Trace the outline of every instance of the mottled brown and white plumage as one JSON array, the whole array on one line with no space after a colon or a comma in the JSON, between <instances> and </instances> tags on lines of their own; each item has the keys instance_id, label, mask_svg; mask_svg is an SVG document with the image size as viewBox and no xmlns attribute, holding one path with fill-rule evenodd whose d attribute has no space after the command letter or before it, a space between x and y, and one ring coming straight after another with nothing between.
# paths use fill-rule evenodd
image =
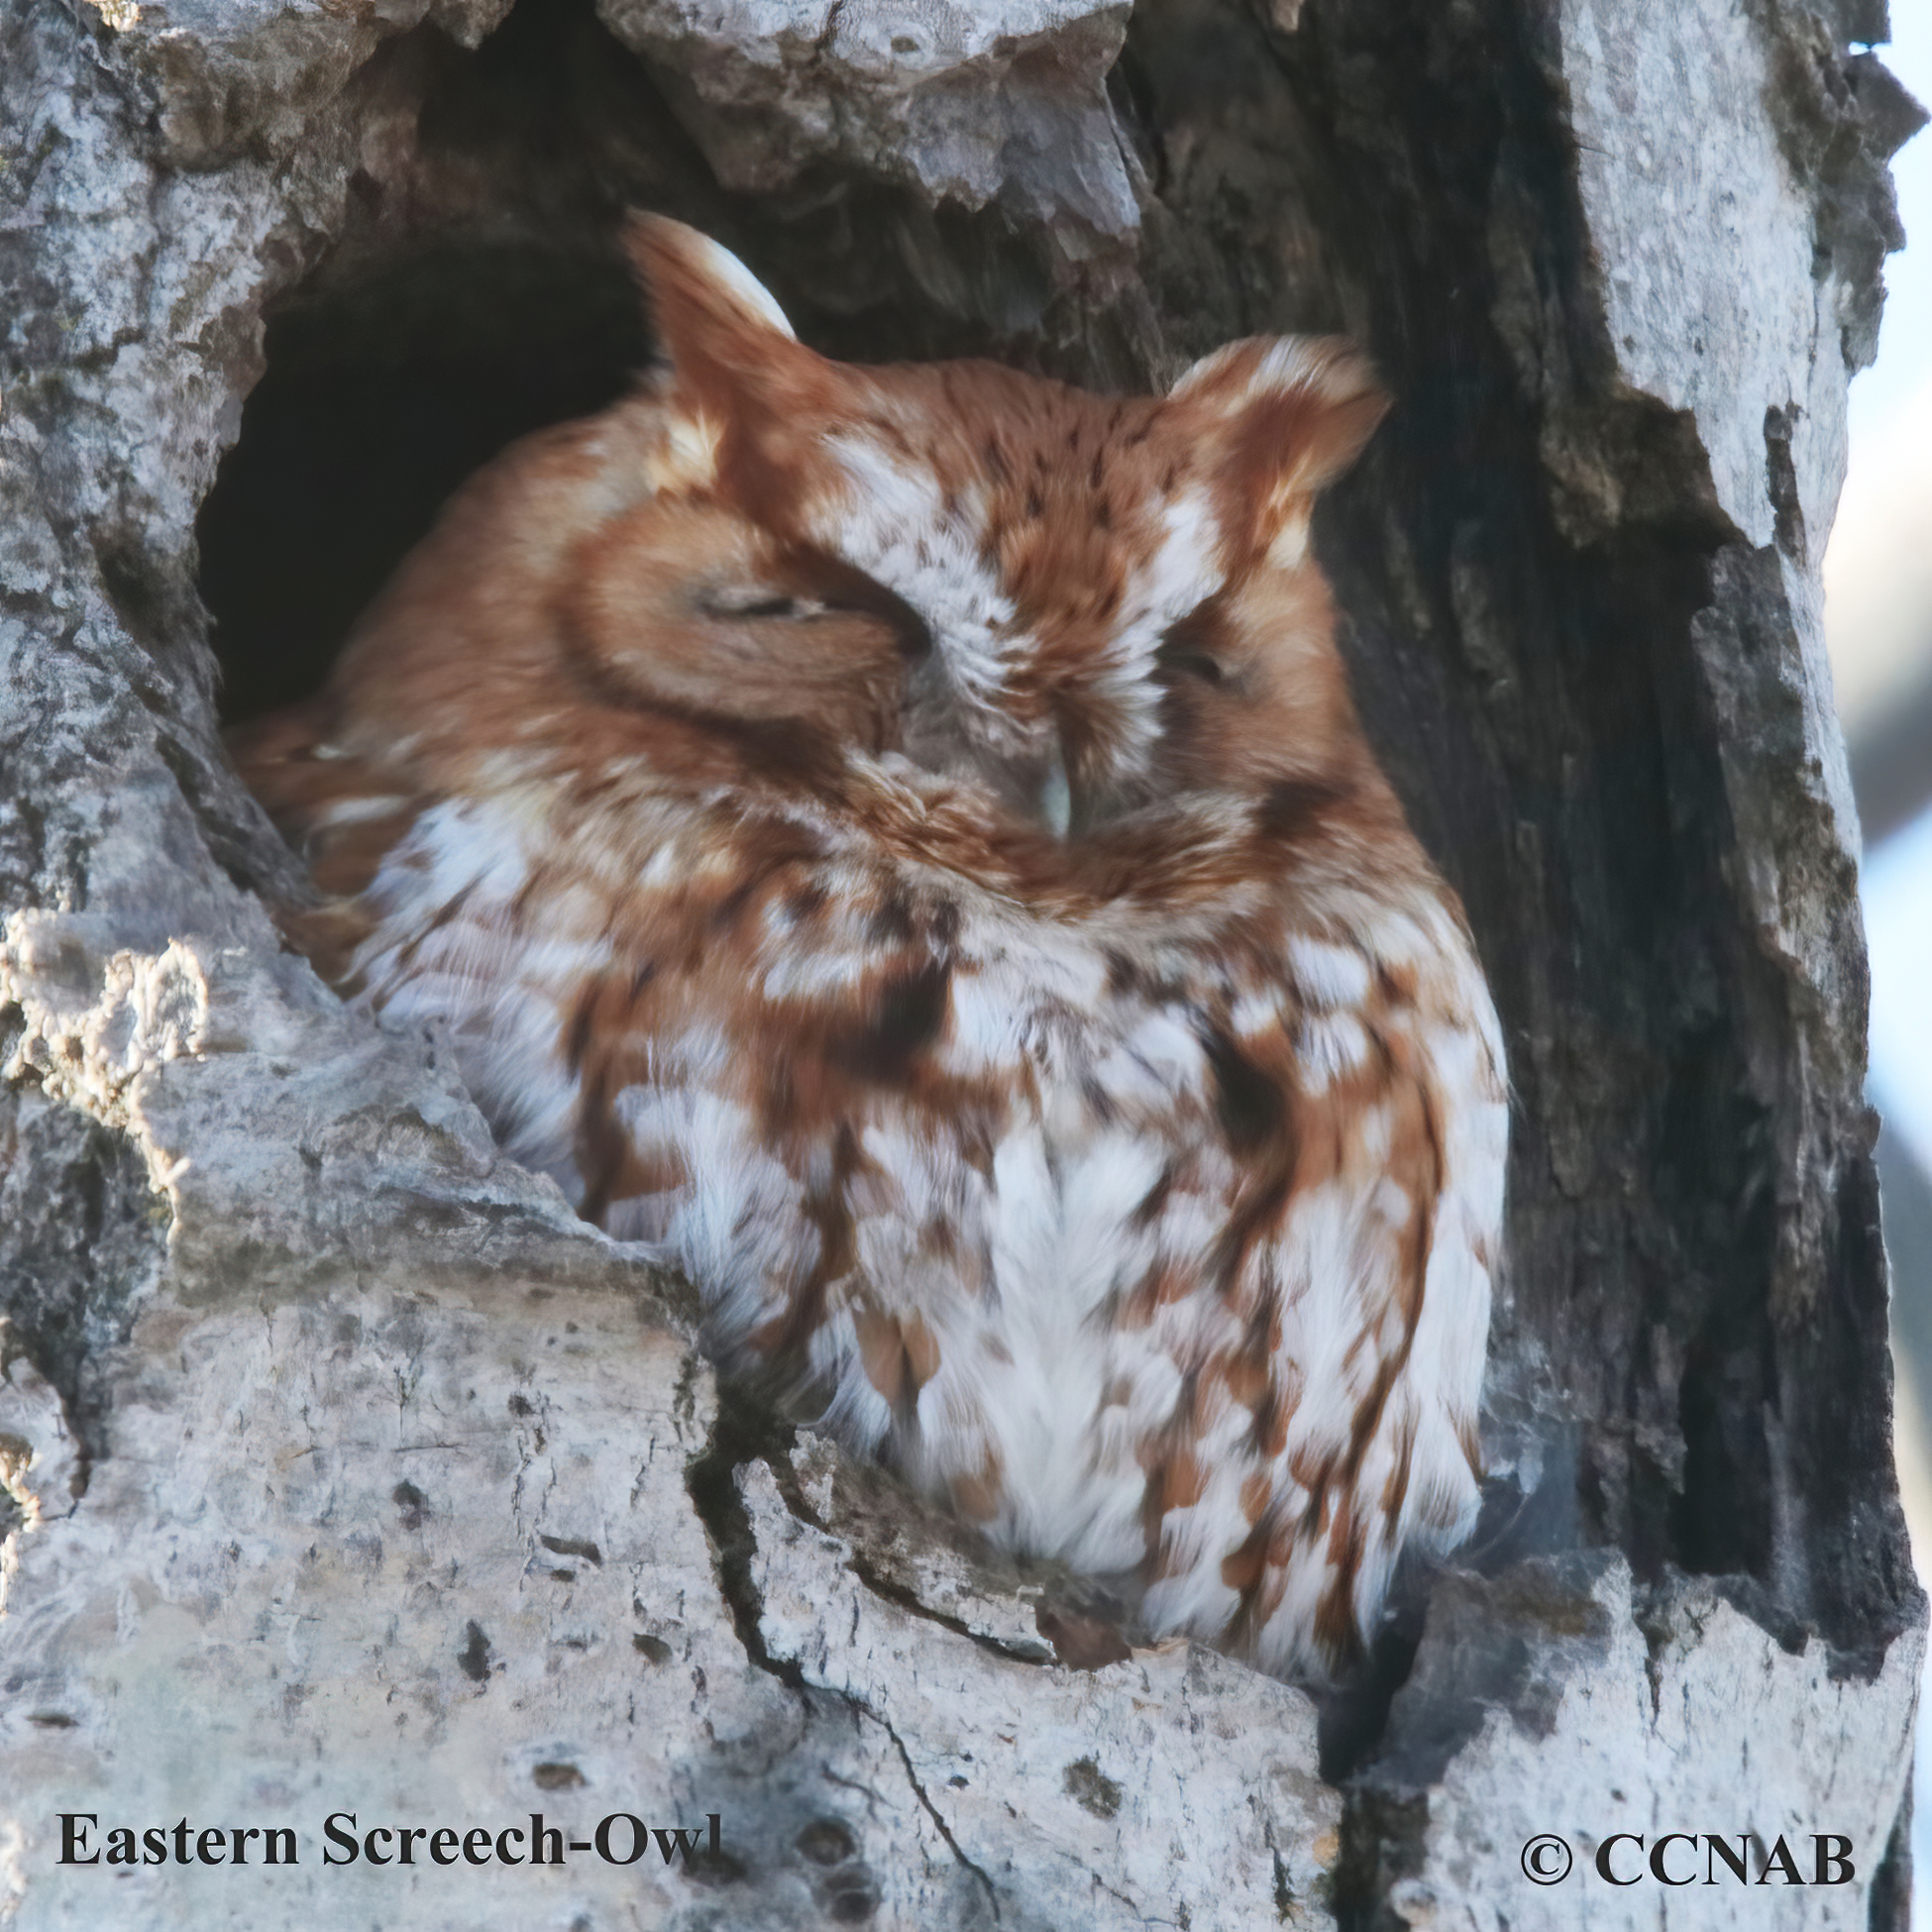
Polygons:
<instances>
[{"instance_id":1,"label":"mottled brown and white plumage","mask_svg":"<svg viewBox=\"0 0 1932 1932\"><path fill-rule=\"evenodd\" d=\"M1499 1028L1458 904L1417 845L1357 727L1308 528L1313 498L1368 438L1385 405L1356 355L1330 340L1244 340L1200 362L1165 398L1106 399L982 363L859 369L808 352L741 264L688 228L640 217L629 230L666 360L637 393L598 416L527 438L467 484L365 618L323 697L243 734L244 775L309 860L326 902L299 936L344 995L396 1020L447 1019L465 1076L506 1145L615 1236L659 1242L700 1287L718 1359L783 1373L845 1442L884 1456L1005 1545L1146 1579L1145 1616L1290 1673L1331 1668L1371 1630L1400 1551L1453 1547L1477 1508L1476 1415L1502 1200L1507 1109Z\"/></svg>"}]
</instances>

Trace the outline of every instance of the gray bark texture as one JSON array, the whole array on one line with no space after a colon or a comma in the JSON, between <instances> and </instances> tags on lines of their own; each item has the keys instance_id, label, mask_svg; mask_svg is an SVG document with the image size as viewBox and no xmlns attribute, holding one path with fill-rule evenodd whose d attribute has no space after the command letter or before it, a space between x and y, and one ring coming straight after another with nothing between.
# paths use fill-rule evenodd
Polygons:
<instances>
[{"instance_id":1,"label":"gray bark texture","mask_svg":"<svg viewBox=\"0 0 1932 1932\"><path fill-rule=\"evenodd\" d=\"M1178 1927L1904 1926L1910 1741L1925 1627L1890 1469L1885 1275L1866 1106L1857 833L1823 651L1817 567L1842 478L1847 372L1871 358L1894 214L1883 162L1920 117L1874 55L1880 0L0 0L0 1915L23 1927ZM497 1154L439 1038L386 1032L337 1004L268 920L299 877L224 758L218 725L312 689L350 617L465 472L515 432L603 403L650 351L611 235L629 205L690 219L743 255L816 347L866 361L985 353L1096 386L1146 389L1237 334L1343 329L1369 345L1398 407L1319 524L1363 711L1421 835L1465 899L1506 1025L1515 1095L1508 1254L1487 1378L1485 1519L1455 1566L1412 1579L1360 1675L1318 1695L1180 1645L1106 1657L1106 1608L1080 1580L996 1559L872 1472L719 1392L692 1342L693 1303ZM721 1826L719 1850L526 1867L324 1865L331 1812L374 1825ZM1852 1840L1852 1882L1610 1886L1592 1861L1613 1832L1756 1834L1753 1877L1782 1834L1808 1881L1816 1832ZM113 1826L292 1826L298 1864L61 1865L61 1811ZM1564 1883L1532 1886L1520 1854L1543 1831L1575 1852Z\"/></svg>"}]
</instances>

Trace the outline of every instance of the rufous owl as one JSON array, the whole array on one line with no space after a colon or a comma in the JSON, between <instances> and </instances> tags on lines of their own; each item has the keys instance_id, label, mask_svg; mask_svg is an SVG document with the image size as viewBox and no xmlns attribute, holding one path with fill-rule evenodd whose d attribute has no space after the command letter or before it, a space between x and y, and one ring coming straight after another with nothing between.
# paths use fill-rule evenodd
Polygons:
<instances>
[{"instance_id":1,"label":"rufous owl","mask_svg":"<svg viewBox=\"0 0 1932 1932\"><path fill-rule=\"evenodd\" d=\"M591 1223L671 1257L700 1290L713 1357L787 1382L805 1416L1014 1549L1143 1581L1142 1618L1287 1674L1325 1674L1372 1633L1399 1553L1454 1547L1478 1507L1477 1410L1502 1205L1507 1114L1500 1028L1459 904L1415 840L1358 725L1309 529L1315 495L1354 458L1387 406L1362 359L1339 340L1244 339L1196 363L1164 397L1107 398L981 361L858 368L810 352L739 261L686 226L637 216L625 236L652 307L663 362L624 401L517 443L462 488L360 623L322 696L245 730L235 747L245 778L309 864L324 905L295 923L301 945L346 999L392 1021L446 1020L464 1078L512 1157L553 1177Z\"/></svg>"}]
</instances>

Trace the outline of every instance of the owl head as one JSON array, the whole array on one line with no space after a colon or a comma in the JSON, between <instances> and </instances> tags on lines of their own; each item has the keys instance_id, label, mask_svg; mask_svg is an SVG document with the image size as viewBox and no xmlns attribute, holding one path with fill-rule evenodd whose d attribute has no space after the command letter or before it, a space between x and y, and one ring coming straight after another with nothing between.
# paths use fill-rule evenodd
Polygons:
<instances>
[{"instance_id":1,"label":"owl head","mask_svg":"<svg viewBox=\"0 0 1932 1932\"><path fill-rule=\"evenodd\" d=\"M661 700L844 734L978 786L1056 834L1075 834L1177 791L1261 792L1285 779L1319 777L1356 739L1327 590L1309 546L1314 497L1354 458L1387 407L1362 357L1339 339L1240 340L1196 363L1164 397L1107 398L980 361L864 368L832 362L799 343L774 297L720 245L670 219L637 216L624 236L654 315L663 362L654 383L663 432L650 499L577 571L575 631L614 678ZM675 589L703 624L640 623Z\"/></svg>"}]
</instances>

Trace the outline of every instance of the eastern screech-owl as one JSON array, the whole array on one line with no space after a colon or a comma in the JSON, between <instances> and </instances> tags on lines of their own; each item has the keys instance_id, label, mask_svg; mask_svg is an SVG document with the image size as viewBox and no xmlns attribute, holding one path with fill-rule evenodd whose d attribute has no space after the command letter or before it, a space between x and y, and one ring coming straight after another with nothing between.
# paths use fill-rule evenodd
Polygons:
<instances>
[{"instance_id":1,"label":"eastern screech-owl","mask_svg":"<svg viewBox=\"0 0 1932 1932\"><path fill-rule=\"evenodd\" d=\"M1199 362L1164 398L1108 399L979 362L860 369L810 353L738 261L687 227L638 217L626 236L654 309L664 365L626 401L521 442L468 483L364 618L323 697L243 734L240 764L326 895L300 941L345 996L393 1020L447 1019L465 1077L505 1144L613 1235L661 1242L701 1289L715 1357L788 1376L825 1426L1014 1548L1144 1577L1143 1615L1288 1674L1332 1667L1373 1627L1398 1553L1461 1540L1477 1508L1476 1414L1502 1199L1507 1115L1499 1028L1458 902L1421 852L1357 726L1309 536L1312 499L1357 453L1386 407L1361 360L1334 340L1241 340Z\"/></svg>"}]
</instances>

